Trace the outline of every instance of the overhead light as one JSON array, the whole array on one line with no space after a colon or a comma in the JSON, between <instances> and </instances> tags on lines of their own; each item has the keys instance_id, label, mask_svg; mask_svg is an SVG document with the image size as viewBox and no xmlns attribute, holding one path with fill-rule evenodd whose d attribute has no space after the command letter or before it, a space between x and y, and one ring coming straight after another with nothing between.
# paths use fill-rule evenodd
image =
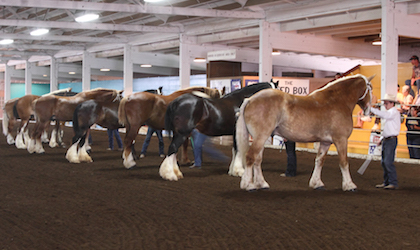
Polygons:
<instances>
[{"instance_id":1,"label":"overhead light","mask_svg":"<svg viewBox=\"0 0 420 250\"><path fill-rule=\"evenodd\" d=\"M146 2L154 3L155 2L159 2L163 0L143 0Z\"/></svg>"},{"instance_id":2,"label":"overhead light","mask_svg":"<svg viewBox=\"0 0 420 250\"><path fill-rule=\"evenodd\" d=\"M44 73L43 77L47 77L46 73L45 75Z\"/></svg>"},{"instance_id":3,"label":"overhead light","mask_svg":"<svg viewBox=\"0 0 420 250\"><path fill-rule=\"evenodd\" d=\"M378 46L382 45L382 41L379 39L380 40L375 40L371 43L373 44L371 45Z\"/></svg>"},{"instance_id":4,"label":"overhead light","mask_svg":"<svg viewBox=\"0 0 420 250\"><path fill-rule=\"evenodd\" d=\"M107 72L111 70L107 68L106 68L101 68L100 71L105 72Z\"/></svg>"},{"instance_id":5,"label":"overhead light","mask_svg":"<svg viewBox=\"0 0 420 250\"><path fill-rule=\"evenodd\" d=\"M272 55L277 56L275 55L279 55L282 53L278 50L273 50L272 53Z\"/></svg>"},{"instance_id":6,"label":"overhead light","mask_svg":"<svg viewBox=\"0 0 420 250\"><path fill-rule=\"evenodd\" d=\"M140 67L147 68L149 68L153 66L149 64L143 64L141 65L140 66Z\"/></svg>"},{"instance_id":7,"label":"overhead light","mask_svg":"<svg viewBox=\"0 0 420 250\"><path fill-rule=\"evenodd\" d=\"M30 31L30 35L34 36L38 36L46 34L50 31L49 30L44 28L39 28L41 29L37 29L31 32Z\"/></svg>"},{"instance_id":8,"label":"overhead light","mask_svg":"<svg viewBox=\"0 0 420 250\"><path fill-rule=\"evenodd\" d=\"M76 74L76 72L69 72L70 75L72 75Z\"/></svg>"},{"instance_id":9,"label":"overhead light","mask_svg":"<svg viewBox=\"0 0 420 250\"><path fill-rule=\"evenodd\" d=\"M192 61L200 63L205 62L206 62L206 58L196 58Z\"/></svg>"},{"instance_id":10,"label":"overhead light","mask_svg":"<svg viewBox=\"0 0 420 250\"><path fill-rule=\"evenodd\" d=\"M91 14L86 14L82 16L75 18L75 21L78 22L87 22L95 20L99 18L99 15L97 14L89 13Z\"/></svg>"},{"instance_id":11,"label":"overhead light","mask_svg":"<svg viewBox=\"0 0 420 250\"><path fill-rule=\"evenodd\" d=\"M2 39L4 40L0 40L0 45L4 45L11 44L15 41L12 39Z\"/></svg>"}]
</instances>

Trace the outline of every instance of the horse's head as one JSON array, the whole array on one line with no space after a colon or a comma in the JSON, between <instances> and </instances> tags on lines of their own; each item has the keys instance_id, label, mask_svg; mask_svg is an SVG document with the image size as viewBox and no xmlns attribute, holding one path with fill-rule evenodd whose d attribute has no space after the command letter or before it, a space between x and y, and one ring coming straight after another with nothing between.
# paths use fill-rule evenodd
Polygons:
<instances>
[{"instance_id":1,"label":"horse's head","mask_svg":"<svg viewBox=\"0 0 420 250\"><path fill-rule=\"evenodd\" d=\"M370 76L372 77L367 78L361 75L365 83L365 87L363 88L363 92L359 99L357 103L363 110L364 115L367 116L370 114L371 103L372 99L372 86L371 81L375 76L376 75Z\"/></svg>"}]
</instances>

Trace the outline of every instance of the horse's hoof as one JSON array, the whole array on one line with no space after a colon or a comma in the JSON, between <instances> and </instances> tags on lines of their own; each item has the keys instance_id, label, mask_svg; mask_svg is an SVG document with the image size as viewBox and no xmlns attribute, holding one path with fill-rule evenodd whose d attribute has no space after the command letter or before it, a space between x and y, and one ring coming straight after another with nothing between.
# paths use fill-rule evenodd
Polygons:
<instances>
[{"instance_id":1,"label":"horse's hoof","mask_svg":"<svg viewBox=\"0 0 420 250\"><path fill-rule=\"evenodd\" d=\"M255 188L247 190L247 192L251 192L249 193L253 192L256 192L257 190L258 189Z\"/></svg>"},{"instance_id":2,"label":"horse's hoof","mask_svg":"<svg viewBox=\"0 0 420 250\"><path fill-rule=\"evenodd\" d=\"M324 187L326 186L321 186L314 189L315 190L322 190L322 191L327 189Z\"/></svg>"},{"instance_id":3,"label":"horse's hoof","mask_svg":"<svg viewBox=\"0 0 420 250\"><path fill-rule=\"evenodd\" d=\"M354 189L346 190L349 192L354 192L352 193L357 192L358 192L358 191L355 187Z\"/></svg>"},{"instance_id":4,"label":"horse's hoof","mask_svg":"<svg viewBox=\"0 0 420 250\"><path fill-rule=\"evenodd\" d=\"M263 191L270 190L270 187L263 187L259 189Z\"/></svg>"},{"instance_id":5,"label":"horse's hoof","mask_svg":"<svg viewBox=\"0 0 420 250\"><path fill-rule=\"evenodd\" d=\"M135 168L137 166L135 165L134 165L130 167L126 167L127 170L130 170Z\"/></svg>"}]
</instances>

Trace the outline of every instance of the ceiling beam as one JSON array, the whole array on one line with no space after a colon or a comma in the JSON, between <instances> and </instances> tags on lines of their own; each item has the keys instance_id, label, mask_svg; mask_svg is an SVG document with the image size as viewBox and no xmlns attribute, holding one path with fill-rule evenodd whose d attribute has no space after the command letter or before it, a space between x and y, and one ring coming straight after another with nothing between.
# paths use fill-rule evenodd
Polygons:
<instances>
[{"instance_id":1,"label":"ceiling beam","mask_svg":"<svg viewBox=\"0 0 420 250\"><path fill-rule=\"evenodd\" d=\"M55 35L34 36L21 34L10 34L2 33L1 36L3 38L13 39L28 40L60 41L77 42L81 42L102 43L119 43L123 44L128 42L128 39L124 38L105 38L97 37L77 36Z\"/></svg>"},{"instance_id":2,"label":"ceiling beam","mask_svg":"<svg viewBox=\"0 0 420 250\"><path fill-rule=\"evenodd\" d=\"M37 8L68 9L96 11L124 12L133 13L156 14L176 15L189 16L212 17L237 18L244 19L260 19L265 18L264 12L238 11L221 10L217 9L191 8L157 6L149 4L144 5L105 3L77 1L60 1L60 4L57 4L57 1L47 0L0 0L0 6L7 6L30 7Z\"/></svg>"},{"instance_id":3,"label":"ceiling beam","mask_svg":"<svg viewBox=\"0 0 420 250\"><path fill-rule=\"evenodd\" d=\"M38 28L41 27L46 28L69 29L92 30L104 30L108 31L110 30L117 31L140 32L154 32L175 33L179 33L180 29L177 27L166 27L154 26L138 25L130 24L131 25L120 24L91 23L64 22L52 21L21 20L6 19L0 19L0 26L7 26L30 27L34 27Z\"/></svg>"}]
</instances>

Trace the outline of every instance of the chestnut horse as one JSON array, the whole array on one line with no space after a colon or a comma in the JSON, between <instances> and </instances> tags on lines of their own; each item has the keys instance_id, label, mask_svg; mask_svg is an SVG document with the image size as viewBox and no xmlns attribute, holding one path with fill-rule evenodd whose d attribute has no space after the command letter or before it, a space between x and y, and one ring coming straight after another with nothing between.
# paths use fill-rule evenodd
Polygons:
<instances>
[{"instance_id":1,"label":"chestnut horse","mask_svg":"<svg viewBox=\"0 0 420 250\"><path fill-rule=\"evenodd\" d=\"M90 127L95 123L105 128L112 129L117 129L122 127L118 121L118 108L121 100L116 100L112 102L101 103L95 100L88 100L77 105L73 117L73 126L74 136L72 139L72 146L67 151L66 158L70 163L93 162L93 160L87 152L89 148L87 140L90 132ZM162 87L156 90L146 90L145 92L161 95L162 93Z\"/></svg>"},{"instance_id":2,"label":"chestnut horse","mask_svg":"<svg viewBox=\"0 0 420 250\"><path fill-rule=\"evenodd\" d=\"M195 127L202 133L209 136L234 135L236 119L235 115L238 111L244 99L249 97L261 90L269 88L277 88L276 83L270 82L264 82L250 85L232 92L219 99L211 99L205 98L191 94L186 94L179 97L170 103L167 109L165 117L165 130L173 132L172 140L168 150L168 155L162 163L159 172L162 178L167 180L176 181L183 177L176 160L176 154L179 148L188 137ZM236 152L236 146L235 144L232 151L234 156Z\"/></svg>"},{"instance_id":3,"label":"chestnut horse","mask_svg":"<svg viewBox=\"0 0 420 250\"><path fill-rule=\"evenodd\" d=\"M314 189L324 189L324 184L321 179L321 172L327 151L332 143L336 146L340 161L339 165L342 173L342 190L347 191L354 191L358 189L351 179L347 157L347 147L348 139L353 130L352 111L357 103L362 109L365 115L369 115L371 103L371 86L370 81L374 76L367 79L364 75L358 75L340 78L313 92L307 96L297 96L288 94L279 90L264 90L245 100L241 106L236 128L236 136L238 151L241 161L235 163L235 167L242 167L242 164L246 163L245 171L241 180L240 187L247 190L268 189L269 185L265 180L262 173L261 166L265 140L274 132L288 140L299 142L320 142L319 150L315 160L315 167L309 182L309 186ZM253 139L252 145L249 147L249 134Z\"/></svg>"},{"instance_id":4,"label":"chestnut horse","mask_svg":"<svg viewBox=\"0 0 420 250\"><path fill-rule=\"evenodd\" d=\"M64 121L71 121L73 117L74 111L78 104L85 101L94 99L99 102L112 102L121 98L121 91L110 89L97 88L92 90L84 91L70 97L49 95L50 96L43 96L33 102L36 122L34 130L32 133L30 142L28 146L28 153L44 153L45 151L42 146L40 139L41 134L50 123L50 119L55 119L57 123Z\"/></svg>"},{"instance_id":5,"label":"chestnut horse","mask_svg":"<svg viewBox=\"0 0 420 250\"><path fill-rule=\"evenodd\" d=\"M28 124L30 119L34 115L34 111L32 106L32 102L41 96L35 95L25 95L25 96L7 101L4 107L3 128L3 132L7 139L8 144L15 144L17 148L24 149L28 148L26 144L29 140ZM44 95L62 95L65 93L71 93L71 88L65 88L67 89L57 90ZM17 131L16 142L13 138L12 132L17 122L17 119L21 119L21 121ZM48 138L43 138L43 141L48 141ZM46 137L46 132L42 135Z\"/></svg>"},{"instance_id":6,"label":"chestnut horse","mask_svg":"<svg viewBox=\"0 0 420 250\"><path fill-rule=\"evenodd\" d=\"M123 164L128 169L133 167L136 165L135 158L135 154L133 144L136 137L142 125L147 125L157 129L164 129L164 122L165 114L168 104L176 98L186 93L201 92L206 94L213 98L220 98L221 94L219 90L205 87L190 87L188 88L179 90L169 95L158 95L145 92L137 92L123 98L120 104L118 112L119 123L126 127L126 134L124 139Z\"/></svg>"}]
</instances>

